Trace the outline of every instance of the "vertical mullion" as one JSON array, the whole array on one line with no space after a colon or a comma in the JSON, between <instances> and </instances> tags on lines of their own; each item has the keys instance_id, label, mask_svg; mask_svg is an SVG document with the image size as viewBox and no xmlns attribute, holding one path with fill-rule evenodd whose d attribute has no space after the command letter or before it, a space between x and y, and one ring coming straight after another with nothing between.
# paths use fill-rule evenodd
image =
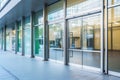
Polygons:
<instances>
[{"instance_id":1,"label":"vertical mullion","mask_svg":"<svg viewBox=\"0 0 120 80\"><path fill-rule=\"evenodd\" d=\"M6 24L3 29L5 30L3 30L4 36L3 35L4 38L4 51L6 51Z\"/></svg>"},{"instance_id":2,"label":"vertical mullion","mask_svg":"<svg viewBox=\"0 0 120 80\"><path fill-rule=\"evenodd\" d=\"M34 12L31 12L30 21L31 26L30 24L31 28L31 36L30 34L31 38L31 58L32 58L36 57L34 56L33 47L34 49L33 42L34 44L33 39L34 41L33 36L33 24L34 16Z\"/></svg>"},{"instance_id":3,"label":"vertical mullion","mask_svg":"<svg viewBox=\"0 0 120 80\"><path fill-rule=\"evenodd\" d=\"M100 62L101 66L101 71L103 74L104 70L104 0L102 0L101 15L101 41L100 39L101 43L100 41L101 45L101 54L100 52L101 56L101 64Z\"/></svg>"},{"instance_id":4,"label":"vertical mullion","mask_svg":"<svg viewBox=\"0 0 120 80\"><path fill-rule=\"evenodd\" d=\"M49 37L48 39L49 35L48 37L49 32L48 31L47 19L46 15L47 17L47 7L46 9L47 5L44 0L43 4L44 2L43 11L43 22L44 32L43 30L44 34L44 61L48 61L49 47L49 43L48 45L49 41Z\"/></svg>"},{"instance_id":5,"label":"vertical mullion","mask_svg":"<svg viewBox=\"0 0 120 80\"><path fill-rule=\"evenodd\" d=\"M23 16L21 21L22 31L22 56L24 56L25 55L24 50L24 22L25 18Z\"/></svg>"},{"instance_id":6,"label":"vertical mullion","mask_svg":"<svg viewBox=\"0 0 120 80\"><path fill-rule=\"evenodd\" d=\"M108 74L108 0L106 0L106 6L105 8L106 14L105 13L106 17L105 20L106 18L105 31L105 73Z\"/></svg>"},{"instance_id":7,"label":"vertical mullion","mask_svg":"<svg viewBox=\"0 0 120 80\"><path fill-rule=\"evenodd\" d=\"M64 8L63 6L64 10L64 43L63 41L64 45L64 50L63 48L64 52L63 51L64 55L64 64L67 65L69 64L69 55L68 51L67 40L68 40L67 37L68 33L67 35L67 26L66 13L67 4L67 0L64 0L64 6L63 4Z\"/></svg>"},{"instance_id":8,"label":"vertical mullion","mask_svg":"<svg viewBox=\"0 0 120 80\"><path fill-rule=\"evenodd\" d=\"M15 34L16 32L15 37L15 54L17 54L18 48L18 30L17 32L18 28L18 25L16 20L15 25Z\"/></svg>"}]
</instances>

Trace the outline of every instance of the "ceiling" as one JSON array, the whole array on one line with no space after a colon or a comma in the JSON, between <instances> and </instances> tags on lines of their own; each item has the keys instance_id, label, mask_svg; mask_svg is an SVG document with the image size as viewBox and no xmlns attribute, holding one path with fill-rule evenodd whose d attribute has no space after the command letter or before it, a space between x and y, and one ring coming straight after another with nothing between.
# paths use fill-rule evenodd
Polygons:
<instances>
[{"instance_id":1,"label":"ceiling","mask_svg":"<svg viewBox=\"0 0 120 80\"><path fill-rule=\"evenodd\" d=\"M16 21L17 20L21 19L22 16L26 16L30 15L31 11L35 11L35 12L39 10L42 10L43 8L43 4L44 2L48 4L46 5L49 5L55 3L56 1L60 1L58 0L22 0L13 8L5 15L0 19L0 26L3 27L5 25L7 25Z\"/></svg>"}]
</instances>

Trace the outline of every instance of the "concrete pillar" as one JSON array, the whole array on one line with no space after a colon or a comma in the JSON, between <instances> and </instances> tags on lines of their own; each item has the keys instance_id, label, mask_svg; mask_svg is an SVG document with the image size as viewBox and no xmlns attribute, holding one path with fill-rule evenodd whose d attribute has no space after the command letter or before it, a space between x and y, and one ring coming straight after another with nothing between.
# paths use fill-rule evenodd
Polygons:
<instances>
[{"instance_id":1,"label":"concrete pillar","mask_svg":"<svg viewBox=\"0 0 120 80\"><path fill-rule=\"evenodd\" d=\"M24 56L25 55L24 50L24 25L25 17L22 17L21 21L22 31L22 56Z\"/></svg>"}]
</instances>

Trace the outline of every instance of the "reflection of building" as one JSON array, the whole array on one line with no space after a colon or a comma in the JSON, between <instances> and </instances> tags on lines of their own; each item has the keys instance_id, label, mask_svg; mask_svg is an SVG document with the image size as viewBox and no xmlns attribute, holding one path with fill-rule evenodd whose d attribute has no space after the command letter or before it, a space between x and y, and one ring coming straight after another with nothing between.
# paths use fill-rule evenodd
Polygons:
<instances>
[{"instance_id":1,"label":"reflection of building","mask_svg":"<svg viewBox=\"0 0 120 80\"><path fill-rule=\"evenodd\" d=\"M1 49L14 52L23 55L31 55L31 57L37 56L41 57L45 60L51 59L61 61L68 65L69 63L76 64L85 68L93 69L96 71L100 71L100 69L102 73L106 73L120 76L120 65L119 61L120 55L120 36L119 38L120 32L120 0L51 0L47 0L44 2L40 0L0 0L0 49ZM108 1L108 6L107 3L103 3L103 2L107 2ZM105 6L106 7L101 7L101 6Z\"/></svg>"}]
</instances>

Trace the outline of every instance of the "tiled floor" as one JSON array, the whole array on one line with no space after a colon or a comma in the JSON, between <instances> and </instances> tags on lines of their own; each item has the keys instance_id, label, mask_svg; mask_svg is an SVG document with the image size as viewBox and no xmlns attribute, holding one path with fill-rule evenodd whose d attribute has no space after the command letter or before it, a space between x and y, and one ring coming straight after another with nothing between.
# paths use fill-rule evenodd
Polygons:
<instances>
[{"instance_id":1,"label":"tiled floor","mask_svg":"<svg viewBox=\"0 0 120 80\"><path fill-rule=\"evenodd\" d=\"M18 79L12 74L4 68L5 67L0 66L0 80L20 80Z\"/></svg>"},{"instance_id":2,"label":"tiled floor","mask_svg":"<svg viewBox=\"0 0 120 80\"><path fill-rule=\"evenodd\" d=\"M77 67L70 66L66 66L63 64L58 63L50 61L48 62L43 61L39 59L20 56L21 55L16 55L9 52L6 52L0 51L0 80L120 80L120 78L112 76L104 75L97 73L85 71L82 70Z\"/></svg>"}]
</instances>

